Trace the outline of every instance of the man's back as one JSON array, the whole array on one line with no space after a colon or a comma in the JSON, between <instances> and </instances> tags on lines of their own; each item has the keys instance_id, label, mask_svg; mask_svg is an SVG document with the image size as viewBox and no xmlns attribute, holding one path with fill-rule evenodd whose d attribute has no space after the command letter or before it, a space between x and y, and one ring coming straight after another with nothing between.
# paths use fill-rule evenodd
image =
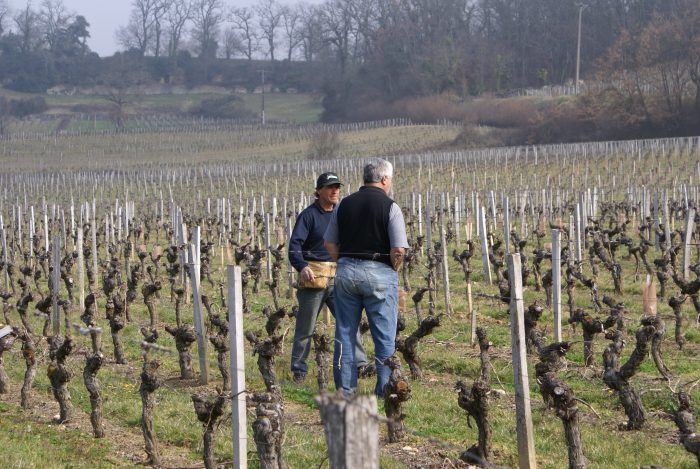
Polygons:
<instances>
[{"instance_id":1,"label":"man's back","mask_svg":"<svg viewBox=\"0 0 700 469\"><path fill-rule=\"evenodd\" d=\"M348 257L380 261L391 265L388 256L391 247L388 228L391 210L393 202L382 189L373 187L363 186L360 190L345 198L338 207L337 216L339 247L339 257Z\"/></svg>"}]
</instances>

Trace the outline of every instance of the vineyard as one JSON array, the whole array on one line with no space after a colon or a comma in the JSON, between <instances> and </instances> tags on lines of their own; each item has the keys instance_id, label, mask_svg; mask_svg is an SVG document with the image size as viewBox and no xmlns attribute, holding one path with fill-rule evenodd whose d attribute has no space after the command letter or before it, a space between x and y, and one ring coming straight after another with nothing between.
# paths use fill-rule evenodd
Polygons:
<instances>
[{"instance_id":1,"label":"vineyard","mask_svg":"<svg viewBox=\"0 0 700 469\"><path fill-rule=\"evenodd\" d=\"M347 432L368 439L365 454L378 448L378 458L365 467L647 467L696 468L700 449L695 433L700 343L700 138L690 138L471 150L445 150L461 129L451 124L416 126L402 120L341 126L283 125L260 128L252 124L176 122L125 132L16 133L0 140L0 240L2 244L0 354L0 452L5 467L126 467L140 464L176 468L231 466L246 460L250 467L334 467L326 437L334 396L330 374L334 327L328 314L318 322L308 380L294 384L289 367L294 321L296 275L287 262L286 242L297 214L311 202L315 176L331 169L345 182L344 194L357 190L366 158L382 155L394 164L393 198L402 207L411 245L399 276L403 291L390 393L373 403L374 377L359 380L357 405L368 431ZM307 160L309 144L320 131L338 134L340 160ZM361 325L367 354L372 355L372 340Z\"/></svg>"}]
</instances>

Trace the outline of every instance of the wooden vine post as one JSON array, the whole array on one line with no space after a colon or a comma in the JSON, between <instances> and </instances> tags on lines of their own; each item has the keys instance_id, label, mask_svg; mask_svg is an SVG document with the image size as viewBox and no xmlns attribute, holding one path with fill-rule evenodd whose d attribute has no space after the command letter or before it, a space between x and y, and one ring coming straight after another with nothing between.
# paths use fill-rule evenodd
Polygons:
<instances>
[{"instance_id":1,"label":"wooden vine post","mask_svg":"<svg viewBox=\"0 0 700 469\"><path fill-rule=\"evenodd\" d=\"M322 420L324 424L330 469L379 469L378 451L379 439L378 422L375 416L377 412L377 402L375 396L357 396L349 401L341 395L324 394L317 397L316 401L319 406Z\"/></svg>"},{"instance_id":2,"label":"wooden vine post","mask_svg":"<svg viewBox=\"0 0 700 469\"><path fill-rule=\"evenodd\" d=\"M481 245L482 257L482 261L484 270L485 278L490 286L492 283L492 277L489 258L488 255L488 237L486 225L485 210L483 206L482 206L479 212L479 224L480 228L479 230Z\"/></svg>"},{"instance_id":3,"label":"wooden vine post","mask_svg":"<svg viewBox=\"0 0 700 469\"><path fill-rule=\"evenodd\" d=\"M52 272L52 289L51 293L52 297L52 317L53 335L58 335L60 332L60 310L59 305L60 273L60 261L61 263L60 250L61 244L60 237L56 236L53 241L52 260L53 271Z\"/></svg>"},{"instance_id":4,"label":"wooden vine post","mask_svg":"<svg viewBox=\"0 0 700 469\"><path fill-rule=\"evenodd\" d=\"M247 432L244 353L243 320L243 309L241 267L230 265L227 268L228 294L228 312L229 334L231 357L230 363L231 369L232 419L233 469L247 469Z\"/></svg>"},{"instance_id":5,"label":"wooden vine post","mask_svg":"<svg viewBox=\"0 0 700 469\"><path fill-rule=\"evenodd\" d=\"M444 286L445 313L449 316L452 311L450 292L449 269L448 258L444 225L444 221L440 223L440 240L442 252L443 288Z\"/></svg>"},{"instance_id":6,"label":"wooden vine post","mask_svg":"<svg viewBox=\"0 0 700 469\"><path fill-rule=\"evenodd\" d=\"M512 359L514 374L516 409L516 425L518 445L519 469L533 469L537 467L535 458L534 433L531 413L530 398L524 319L523 289L522 283L520 254L507 254L508 270L511 290L510 307L512 348Z\"/></svg>"},{"instance_id":7,"label":"wooden vine post","mask_svg":"<svg viewBox=\"0 0 700 469\"><path fill-rule=\"evenodd\" d=\"M561 317L561 238L559 229L552 229L552 252L551 256L552 260L552 304L554 320L554 342L561 342L562 338Z\"/></svg>"},{"instance_id":8,"label":"wooden vine post","mask_svg":"<svg viewBox=\"0 0 700 469\"><path fill-rule=\"evenodd\" d=\"M85 274L84 263L83 240L83 230L81 226L77 231L77 244L78 258L79 300L79 306L81 312L85 309Z\"/></svg>"},{"instance_id":9,"label":"wooden vine post","mask_svg":"<svg viewBox=\"0 0 700 469\"><path fill-rule=\"evenodd\" d=\"M97 240L96 235L97 229L96 225L97 221L95 209L95 200L93 197L92 212L92 219L90 224L91 228L92 242L92 253L93 275L93 279L92 290L94 293L97 289L98 263L97 261L98 259Z\"/></svg>"},{"instance_id":10,"label":"wooden vine post","mask_svg":"<svg viewBox=\"0 0 700 469\"><path fill-rule=\"evenodd\" d=\"M193 230L192 242L189 246L190 271L190 275L192 290L194 321L196 331L198 352L200 369L200 384L208 384L209 380L209 364L207 356L208 343L205 336L205 326L202 314L202 305L200 289L200 260L199 253L200 227L196 226Z\"/></svg>"},{"instance_id":11,"label":"wooden vine post","mask_svg":"<svg viewBox=\"0 0 700 469\"><path fill-rule=\"evenodd\" d=\"M671 241L671 231L670 226L671 222L669 212L669 208L668 195L667 190L664 190L663 214L664 220L663 226L664 230L665 246L664 250L666 251L670 250L672 246Z\"/></svg>"},{"instance_id":12,"label":"wooden vine post","mask_svg":"<svg viewBox=\"0 0 700 469\"><path fill-rule=\"evenodd\" d=\"M264 222L265 239L266 265L267 278L268 282L272 282L272 268L271 251L270 218L270 214L266 212Z\"/></svg>"},{"instance_id":13,"label":"wooden vine post","mask_svg":"<svg viewBox=\"0 0 700 469\"><path fill-rule=\"evenodd\" d=\"M505 253L508 254L511 252L510 247L510 217L509 213L510 209L508 197L503 197L502 203L503 207L503 237L505 248Z\"/></svg>"},{"instance_id":14,"label":"wooden vine post","mask_svg":"<svg viewBox=\"0 0 700 469\"><path fill-rule=\"evenodd\" d=\"M684 239L683 271L684 280L689 281L690 269L691 245L694 228L694 221L696 212L694 208L689 208L686 223Z\"/></svg>"}]
</instances>

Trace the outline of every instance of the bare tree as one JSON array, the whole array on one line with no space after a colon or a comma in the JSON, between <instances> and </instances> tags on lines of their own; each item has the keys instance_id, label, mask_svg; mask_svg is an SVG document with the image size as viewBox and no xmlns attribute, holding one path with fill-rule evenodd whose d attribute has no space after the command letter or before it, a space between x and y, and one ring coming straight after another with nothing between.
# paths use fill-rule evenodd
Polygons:
<instances>
[{"instance_id":1,"label":"bare tree","mask_svg":"<svg viewBox=\"0 0 700 469\"><path fill-rule=\"evenodd\" d=\"M232 58L235 54L237 52L241 51L243 43L242 44L241 38L234 27L230 26L224 30L223 38L223 42L224 50L223 48L224 57L228 60Z\"/></svg>"},{"instance_id":2,"label":"bare tree","mask_svg":"<svg viewBox=\"0 0 700 469\"><path fill-rule=\"evenodd\" d=\"M357 62L360 62L369 55L371 49L376 26L377 6L375 0L349 0L352 7L351 12L355 26L354 30L353 47L353 56Z\"/></svg>"},{"instance_id":3,"label":"bare tree","mask_svg":"<svg viewBox=\"0 0 700 469\"><path fill-rule=\"evenodd\" d=\"M165 16L167 23L168 45L168 57L174 57L178 51L184 30L187 24L192 18L193 4L191 0L171 0L170 4L170 8L166 11Z\"/></svg>"},{"instance_id":4,"label":"bare tree","mask_svg":"<svg viewBox=\"0 0 700 469\"><path fill-rule=\"evenodd\" d=\"M119 28L116 33L117 42L124 47L128 49L133 48L138 50L141 55L145 55L154 38L155 32L155 20L154 13L161 0L133 0L131 14L127 25Z\"/></svg>"},{"instance_id":5,"label":"bare tree","mask_svg":"<svg viewBox=\"0 0 700 469\"><path fill-rule=\"evenodd\" d=\"M294 51L302 41L302 36L299 30L302 23L301 13L301 9L299 5L284 5L281 10L281 22L287 47L287 59L291 62Z\"/></svg>"},{"instance_id":6,"label":"bare tree","mask_svg":"<svg viewBox=\"0 0 700 469\"><path fill-rule=\"evenodd\" d=\"M269 56L271 61L275 61L276 34L282 18L282 7L278 4L276 0L263 0L257 5L256 10L258 17L258 24L261 36L267 43Z\"/></svg>"},{"instance_id":7,"label":"bare tree","mask_svg":"<svg viewBox=\"0 0 700 469\"><path fill-rule=\"evenodd\" d=\"M350 43L354 28L352 6L349 2L342 0L330 0L323 4L320 10L324 40L333 47L339 63L341 76L344 76L350 56Z\"/></svg>"},{"instance_id":8,"label":"bare tree","mask_svg":"<svg viewBox=\"0 0 700 469\"><path fill-rule=\"evenodd\" d=\"M67 30L69 23L74 19L74 14L68 11L62 0L44 0L41 5L38 15L39 26L42 31L43 39L50 50L54 52L61 36Z\"/></svg>"},{"instance_id":9,"label":"bare tree","mask_svg":"<svg viewBox=\"0 0 700 469\"><path fill-rule=\"evenodd\" d=\"M102 98L112 104L109 114L110 119L113 123L117 132L121 132L124 130L127 117L126 114L126 106L130 103L131 97L127 95L125 87L121 86L114 87L106 94L102 95Z\"/></svg>"},{"instance_id":10,"label":"bare tree","mask_svg":"<svg viewBox=\"0 0 700 469\"><path fill-rule=\"evenodd\" d=\"M11 12L9 5L6 0L0 0L0 36L4 35L6 21L9 16Z\"/></svg>"},{"instance_id":11,"label":"bare tree","mask_svg":"<svg viewBox=\"0 0 700 469\"><path fill-rule=\"evenodd\" d=\"M200 57L210 57L215 55L217 45L216 40L219 33L219 28L224 20L223 4L221 0L196 0L193 11L193 19L194 27L192 35L197 45L198 53Z\"/></svg>"},{"instance_id":12,"label":"bare tree","mask_svg":"<svg viewBox=\"0 0 700 469\"><path fill-rule=\"evenodd\" d=\"M163 30L163 22L171 6L172 0L158 0L153 10L153 33L154 41L152 45L153 49L153 53L155 57L159 57L160 55Z\"/></svg>"},{"instance_id":13,"label":"bare tree","mask_svg":"<svg viewBox=\"0 0 700 469\"><path fill-rule=\"evenodd\" d=\"M25 7L14 15L13 19L19 38L20 36L21 51L24 55L39 48L41 44L41 31L39 27L39 17L37 12L33 10L30 2L28 2Z\"/></svg>"},{"instance_id":14,"label":"bare tree","mask_svg":"<svg viewBox=\"0 0 700 469\"><path fill-rule=\"evenodd\" d=\"M240 32L241 40L241 52L248 60L252 60L253 56L257 49L257 32L254 25L254 13L251 9L244 7L240 8L233 8L229 15L230 20L233 24L234 29Z\"/></svg>"},{"instance_id":15,"label":"bare tree","mask_svg":"<svg viewBox=\"0 0 700 469\"><path fill-rule=\"evenodd\" d=\"M321 20L319 8L315 6L306 4L300 4L300 23L298 29L298 35L300 39L300 45L302 49L304 59L307 61L312 61L323 46L323 38L321 28Z\"/></svg>"}]
</instances>

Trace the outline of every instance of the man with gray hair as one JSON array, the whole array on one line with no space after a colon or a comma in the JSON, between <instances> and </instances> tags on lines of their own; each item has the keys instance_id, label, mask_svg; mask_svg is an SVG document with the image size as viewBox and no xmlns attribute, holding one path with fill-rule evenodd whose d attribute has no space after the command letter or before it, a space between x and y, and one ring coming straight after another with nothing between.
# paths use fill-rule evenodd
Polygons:
<instances>
[{"instance_id":1,"label":"man with gray hair","mask_svg":"<svg viewBox=\"0 0 700 469\"><path fill-rule=\"evenodd\" d=\"M403 260L404 248L409 248L402 211L388 195L392 187L393 167L389 161L380 159L364 166L364 185L356 192L343 199L334 213L324 236L325 245L332 259L337 260L337 267L335 283L335 306L336 324L333 368L336 390L342 390L347 395L353 395L357 386L357 371L354 365L356 337L363 309L366 313L375 347L375 360L377 371L376 395L383 397L383 388L390 376L390 370L383 362L395 352L395 340L398 312L398 270Z\"/></svg>"}]
</instances>

